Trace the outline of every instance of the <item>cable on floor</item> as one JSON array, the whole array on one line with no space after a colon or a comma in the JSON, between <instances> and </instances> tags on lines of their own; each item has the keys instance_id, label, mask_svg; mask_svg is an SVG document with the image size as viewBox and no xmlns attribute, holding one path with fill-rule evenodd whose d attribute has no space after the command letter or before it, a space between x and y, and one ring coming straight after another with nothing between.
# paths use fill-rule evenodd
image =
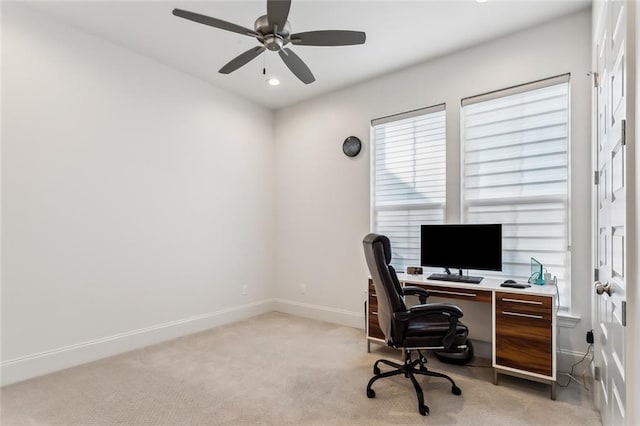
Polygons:
<instances>
[{"instance_id":1,"label":"cable on floor","mask_svg":"<svg viewBox=\"0 0 640 426\"><path fill-rule=\"evenodd\" d=\"M556 383L562 387L568 387L572 380L576 381L577 383L581 382L575 377L573 375L575 367L583 362L591 352L592 347L593 349L593 344L590 344L587 349L587 350L581 359L572 365L569 373L558 373L562 375L568 376L568 380L566 384L562 384L558 382ZM588 390L583 376L582 384L584 388ZM593 359L592 357L589 363L590 364Z\"/></svg>"}]
</instances>

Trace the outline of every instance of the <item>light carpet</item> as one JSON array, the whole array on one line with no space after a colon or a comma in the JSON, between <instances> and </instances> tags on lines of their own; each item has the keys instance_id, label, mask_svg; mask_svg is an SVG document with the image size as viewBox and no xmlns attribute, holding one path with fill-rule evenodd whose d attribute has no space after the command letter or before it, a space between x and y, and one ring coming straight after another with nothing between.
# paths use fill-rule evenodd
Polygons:
<instances>
[{"instance_id":1,"label":"light carpet","mask_svg":"<svg viewBox=\"0 0 640 426\"><path fill-rule=\"evenodd\" d=\"M462 390L462 396L453 396L447 380L419 377L431 413L425 418L418 413L416 397L410 381L401 376L379 380L374 386L377 398L367 399L364 388L372 374L372 363L379 358L400 358L400 352L375 345L372 353L367 353L364 332L358 329L273 312L235 323L8 386L1 390L1 417L2 425L274 425L428 425L600 425L599 415L594 409L589 392L576 383L558 390L557 401L548 399L548 386L502 375L499 386L492 385L491 368L454 366L439 363L434 357L429 357L429 368L450 374ZM474 364L488 364L488 360L477 360Z\"/></svg>"}]
</instances>

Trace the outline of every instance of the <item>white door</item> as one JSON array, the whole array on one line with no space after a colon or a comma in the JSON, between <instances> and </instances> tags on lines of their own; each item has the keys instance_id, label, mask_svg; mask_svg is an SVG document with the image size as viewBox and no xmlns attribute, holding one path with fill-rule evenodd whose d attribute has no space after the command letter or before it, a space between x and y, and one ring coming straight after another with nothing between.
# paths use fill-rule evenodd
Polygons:
<instances>
[{"instance_id":1,"label":"white door","mask_svg":"<svg viewBox=\"0 0 640 426\"><path fill-rule=\"evenodd\" d=\"M596 215L594 234L596 258L597 279L594 286L594 321L595 343L594 347L595 385L595 401L600 411L604 426L625 424L626 391L625 382L625 367L627 362L625 358L626 286L627 228L626 213L627 171L626 145L627 77L626 33L627 27L628 3L618 0L595 4L594 55L597 67L596 124L595 152L597 168Z\"/></svg>"}]
</instances>

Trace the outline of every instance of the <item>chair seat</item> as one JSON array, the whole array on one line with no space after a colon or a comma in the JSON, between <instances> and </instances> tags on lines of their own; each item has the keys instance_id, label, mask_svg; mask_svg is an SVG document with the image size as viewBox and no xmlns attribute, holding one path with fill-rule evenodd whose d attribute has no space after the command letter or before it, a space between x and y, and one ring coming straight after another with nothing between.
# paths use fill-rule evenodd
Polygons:
<instances>
[{"instance_id":1,"label":"chair seat","mask_svg":"<svg viewBox=\"0 0 640 426\"><path fill-rule=\"evenodd\" d=\"M413 319L409 321L408 326L403 343L403 347L407 348L416 347L437 347L442 346L442 338L447 332L450 326L448 320L443 317L426 316ZM456 330L456 335L454 342L454 346L465 345L468 334L468 327L459 321Z\"/></svg>"}]
</instances>

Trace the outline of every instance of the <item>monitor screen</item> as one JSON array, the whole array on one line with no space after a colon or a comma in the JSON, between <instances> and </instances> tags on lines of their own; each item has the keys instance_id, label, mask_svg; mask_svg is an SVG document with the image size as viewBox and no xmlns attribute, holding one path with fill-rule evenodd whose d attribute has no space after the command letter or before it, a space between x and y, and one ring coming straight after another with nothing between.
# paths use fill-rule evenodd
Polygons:
<instances>
[{"instance_id":1,"label":"monitor screen","mask_svg":"<svg viewBox=\"0 0 640 426\"><path fill-rule=\"evenodd\" d=\"M421 266L450 268L487 270L502 271L502 224L462 224L460 225L421 225Z\"/></svg>"}]
</instances>

